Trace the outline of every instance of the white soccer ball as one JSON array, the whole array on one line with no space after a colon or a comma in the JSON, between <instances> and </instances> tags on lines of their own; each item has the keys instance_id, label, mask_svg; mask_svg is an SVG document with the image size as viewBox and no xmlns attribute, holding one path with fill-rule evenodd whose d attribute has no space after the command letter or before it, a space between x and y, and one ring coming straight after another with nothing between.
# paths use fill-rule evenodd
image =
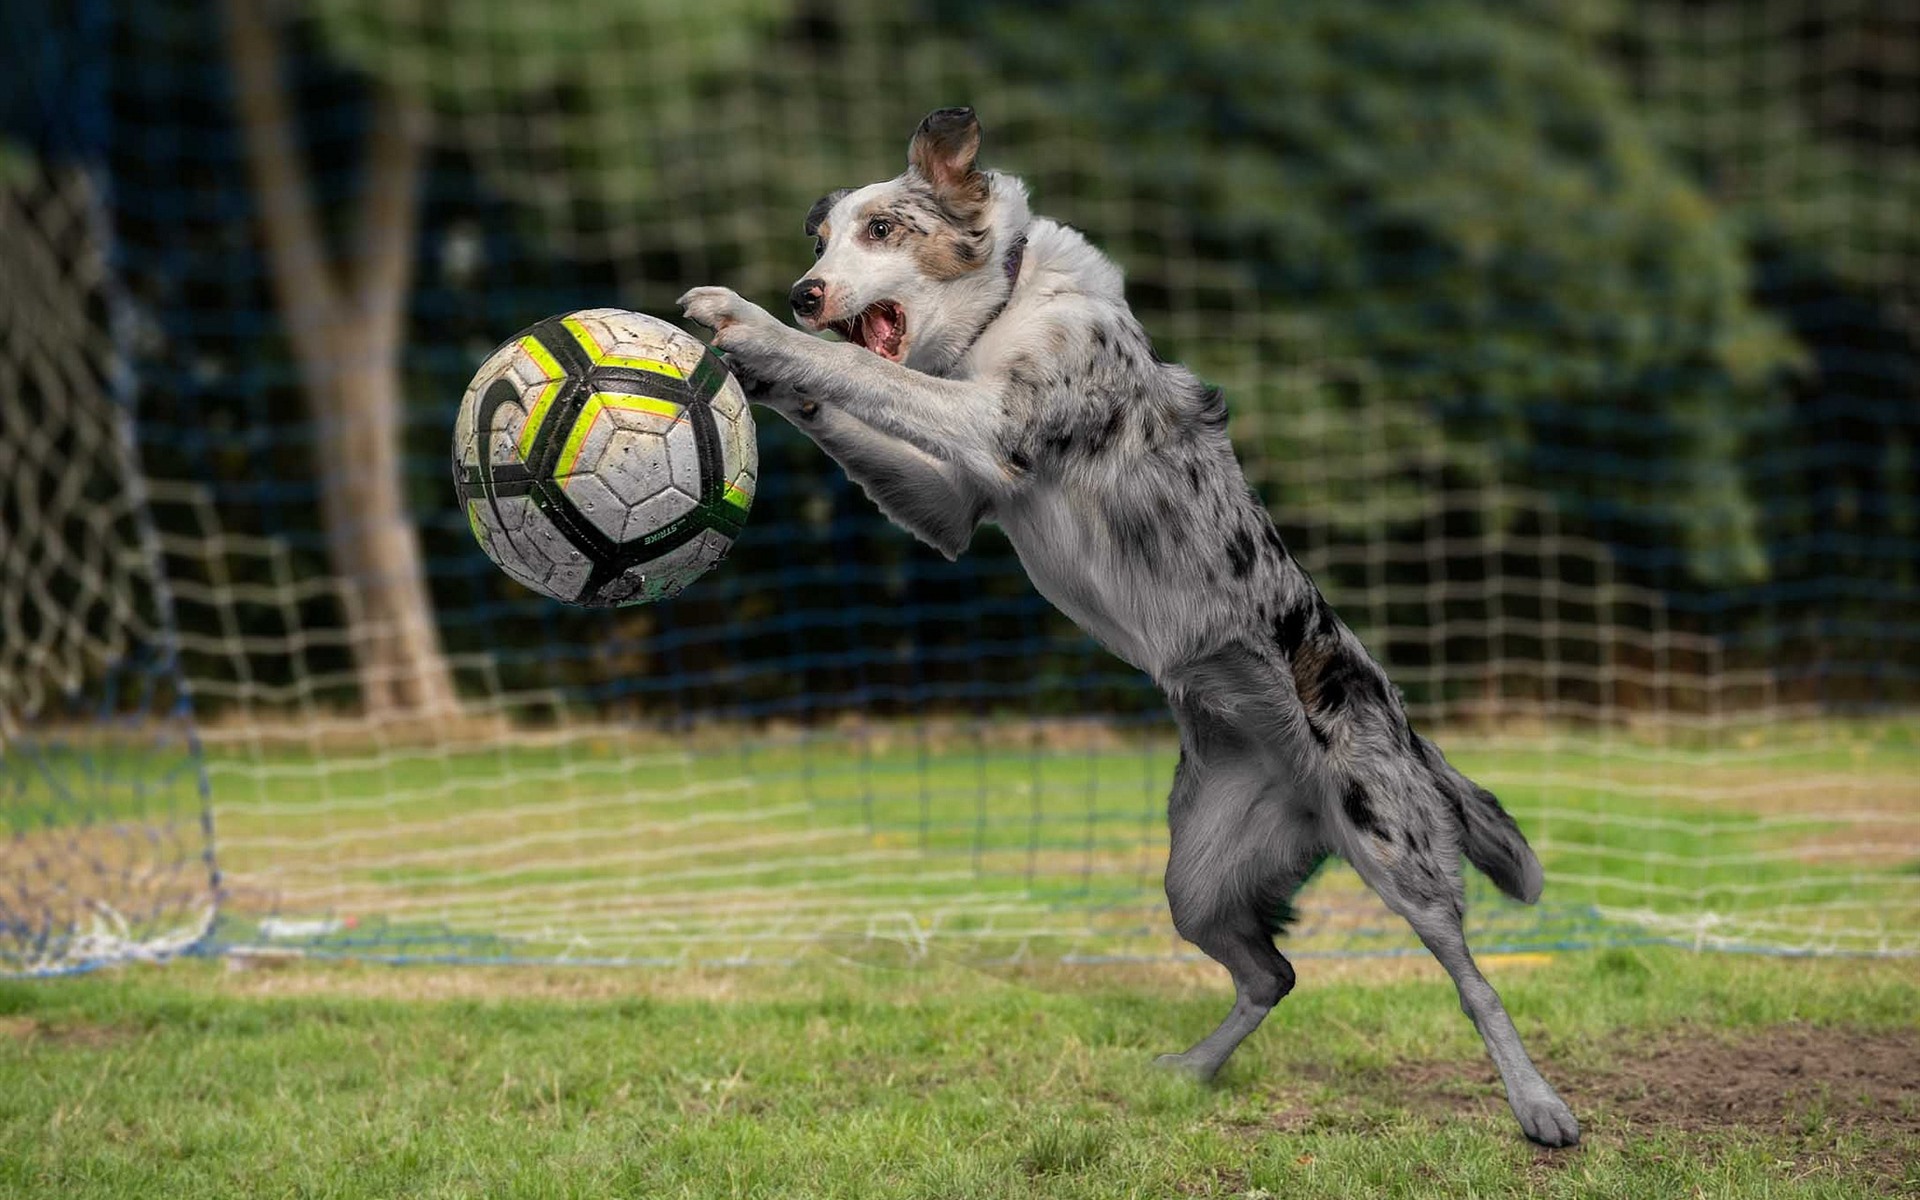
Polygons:
<instances>
[{"instance_id":1,"label":"white soccer ball","mask_svg":"<svg viewBox=\"0 0 1920 1200\"><path fill-rule=\"evenodd\" d=\"M754 424L739 386L704 343L664 321L639 313L604 308L578 311L539 322L502 345L481 365L462 400L454 435L454 472L458 493L480 546L510 577L543 594L582 606L647 603L674 595L726 557L751 508L758 466Z\"/></svg>"}]
</instances>

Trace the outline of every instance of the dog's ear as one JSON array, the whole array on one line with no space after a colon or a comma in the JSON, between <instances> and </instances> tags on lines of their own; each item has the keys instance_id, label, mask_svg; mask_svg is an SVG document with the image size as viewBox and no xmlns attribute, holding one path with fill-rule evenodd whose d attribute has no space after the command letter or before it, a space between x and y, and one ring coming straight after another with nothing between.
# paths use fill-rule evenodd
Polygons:
<instances>
[{"instance_id":1,"label":"dog's ear","mask_svg":"<svg viewBox=\"0 0 1920 1200\"><path fill-rule=\"evenodd\" d=\"M910 142L908 157L910 167L931 185L937 195L957 212L968 212L984 207L988 197L987 179L976 169L976 158L981 144L981 129L974 111L967 107L937 109L924 118Z\"/></svg>"},{"instance_id":2,"label":"dog's ear","mask_svg":"<svg viewBox=\"0 0 1920 1200\"><path fill-rule=\"evenodd\" d=\"M810 237L817 235L820 227L824 222L834 206L854 189L844 187L833 190L817 200L806 215L804 233Z\"/></svg>"}]
</instances>

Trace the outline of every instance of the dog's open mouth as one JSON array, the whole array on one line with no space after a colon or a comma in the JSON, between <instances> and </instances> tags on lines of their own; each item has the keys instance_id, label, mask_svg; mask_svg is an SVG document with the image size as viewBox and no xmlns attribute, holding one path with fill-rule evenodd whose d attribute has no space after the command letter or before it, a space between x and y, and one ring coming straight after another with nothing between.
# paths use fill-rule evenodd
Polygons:
<instances>
[{"instance_id":1,"label":"dog's open mouth","mask_svg":"<svg viewBox=\"0 0 1920 1200\"><path fill-rule=\"evenodd\" d=\"M899 304L889 300L882 300L870 306L854 317L832 323L830 327L848 341L867 349L888 360L898 362L903 357L906 335L904 313Z\"/></svg>"}]
</instances>

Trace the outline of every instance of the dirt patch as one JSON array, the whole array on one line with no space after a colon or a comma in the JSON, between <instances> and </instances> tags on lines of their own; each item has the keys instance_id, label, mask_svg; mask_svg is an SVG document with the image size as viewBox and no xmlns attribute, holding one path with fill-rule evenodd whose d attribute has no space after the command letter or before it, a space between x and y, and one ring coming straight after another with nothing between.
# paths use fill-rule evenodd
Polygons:
<instances>
[{"instance_id":1,"label":"dirt patch","mask_svg":"<svg viewBox=\"0 0 1920 1200\"><path fill-rule=\"evenodd\" d=\"M1607 1066L1580 1071L1542 1059L1542 1069L1583 1118L1593 1113L1604 1125L1651 1126L1692 1131L1723 1129L1801 1133L1820 1126L1920 1138L1920 1029L1887 1031L1783 1025L1733 1033L1685 1028L1621 1037L1592 1056ZM1301 1073L1329 1087L1431 1115L1470 1115L1504 1109L1504 1098L1492 1063L1477 1059L1404 1063L1368 1071L1307 1067Z\"/></svg>"},{"instance_id":2,"label":"dirt patch","mask_svg":"<svg viewBox=\"0 0 1920 1200\"><path fill-rule=\"evenodd\" d=\"M1599 1101L1607 1111L1629 1122L1699 1130L1733 1127L1805 1132L1820 1125L1920 1137L1920 1030L1881 1032L1785 1024L1734 1036L1674 1030L1650 1041L1624 1045L1608 1071L1567 1081L1572 1092Z\"/></svg>"},{"instance_id":3,"label":"dirt patch","mask_svg":"<svg viewBox=\"0 0 1920 1200\"><path fill-rule=\"evenodd\" d=\"M1679 1129L1693 1133L1762 1135L1786 1139L1803 1172L1873 1178L1888 1192L1902 1191L1915 1181L1920 1147L1920 1029L1885 1031L1782 1025L1737 1033L1683 1029L1624 1041L1604 1070L1568 1074L1564 1089L1577 1111L1594 1111L1603 1123L1618 1127Z\"/></svg>"},{"instance_id":4,"label":"dirt patch","mask_svg":"<svg viewBox=\"0 0 1920 1200\"><path fill-rule=\"evenodd\" d=\"M1911 1183L1920 1151L1920 1029L1886 1031L1787 1024L1734 1032L1687 1027L1622 1035L1585 1056L1600 1066L1583 1069L1541 1059L1541 1067L1581 1119L1588 1139L1628 1140L1655 1131L1786 1138L1803 1169L1838 1172L1878 1180L1891 1192ZM1321 1085L1319 1106L1411 1112L1436 1120L1505 1119L1506 1105L1496 1072L1485 1058L1404 1063L1368 1070L1304 1067L1299 1073ZM1275 1119L1260 1123L1263 1130L1300 1127L1298 1094L1275 1094ZM1542 1150L1541 1169L1561 1168L1574 1157Z\"/></svg>"}]
</instances>

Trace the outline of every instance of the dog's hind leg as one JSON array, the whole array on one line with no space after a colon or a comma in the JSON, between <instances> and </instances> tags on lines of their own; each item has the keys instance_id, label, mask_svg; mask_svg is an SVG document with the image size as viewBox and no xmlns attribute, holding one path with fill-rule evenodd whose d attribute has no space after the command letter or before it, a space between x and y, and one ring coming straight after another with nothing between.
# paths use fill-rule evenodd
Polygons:
<instances>
[{"instance_id":1,"label":"dog's hind leg","mask_svg":"<svg viewBox=\"0 0 1920 1200\"><path fill-rule=\"evenodd\" d=\"M1577 1144L1580 1131L1573 1114L1531 1061L1497 992L1480 973L1467 945L1463 929L1464 894L1458 871L1458 843L1436 796L1431 805L1412 806L1403 813L1416 828L1399 830L1400 845L1377 816L1368 827L1344 829L1344 856L1392 909L1403 917L1455 982L1463 1012L1473 1021L1504 1083L1510 1106L1529 1139L1550 1147ZM1350 822L1356 813L1369 813L1362 784L1350 783L1342 806ZM1417 828L1429 820L1438 828Z\"/></svg>"},{"instance_id":2,"label":"dog's hind leg","mask_svg":"<svg viewBox=\"0 0 1920 1200\"><path fill-rule=\"evenodd\" d=\"M1165 884L1176 930L1228 969L1236 990L1232 1009L1216 1029L1185 1053L1160 1056L1155 1063L1208 1081L1294 985L1295 972L1275 946L1272 933L1286 920L1292 898L1322 859L1310 840L1289 833L1282 804L1266 791L1271 785L1252 762L1204 766L1183 756L1169 805L1171 844Z\"/></svg>"}]
</instances>

